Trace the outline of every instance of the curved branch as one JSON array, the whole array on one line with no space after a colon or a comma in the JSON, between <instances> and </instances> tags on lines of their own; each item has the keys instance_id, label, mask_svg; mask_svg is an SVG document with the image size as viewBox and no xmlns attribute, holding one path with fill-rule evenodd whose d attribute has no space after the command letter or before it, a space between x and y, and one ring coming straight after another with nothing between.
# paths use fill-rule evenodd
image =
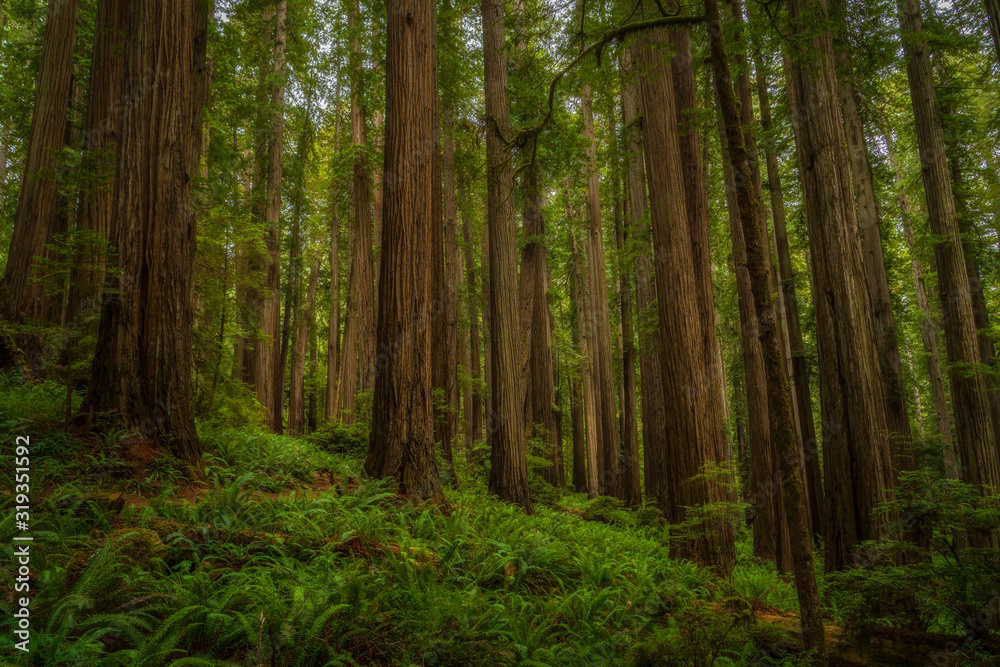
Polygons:
<instances>
[{"instance_id":1,"label":"curved branch","mask_svg":"<svg viewBox=\"0 0 1000 667\"><path fill-rule=\"evenodd\" d=\"M704 21L704 16L667 16L633 22L607 31L599 39L584 50L555 75L549 87L547 112L540 122L533 126L519 129L506 144L521 146L526 141L537 136L547 125L551 120L554 109L554 97L561 79L588 56L593 53L599 54L608 43L634 33L654 28L667 26L696 24Z\"/></svg>"}]
</instances>

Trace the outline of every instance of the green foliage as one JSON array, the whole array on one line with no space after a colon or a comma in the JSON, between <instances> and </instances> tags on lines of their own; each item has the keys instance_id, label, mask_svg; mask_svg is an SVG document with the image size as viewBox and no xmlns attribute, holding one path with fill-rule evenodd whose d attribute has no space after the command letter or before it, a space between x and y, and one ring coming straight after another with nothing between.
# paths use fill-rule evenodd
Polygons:
<instances>
[{"instance_id":1,"label":"green foliage","mask_svg":"<svg viewBox=\"0 0 1000 667\"><path fill-rule=\"evenodd\" d=\"M1000 615L1000 557L996 548L971 547L1000 534L1000 495L982 495L972 486L955 480L941 479L927 472L904 472L895 499L882 506L879 510L901 517L892 530L896 539L864 543L859 547L854 568L827 575L827 593L838 614L856 633L865 634L880 625L951 634L962 633L973 639L987 639L995 633Z\"/></svg>"},{"instance_id":2,"label":"green foliage","mask_svg":"<svg viewBox=\"0 0 1000 667\"><path fill-rule=\"evenodd\" d=\"M358 423L347 425L340 422L323 424L319 430L307 437L309 441L326 451L356 458L362 458L366 456L369 444L369 429L363 424Z\"/></svg>"}]
</instances>

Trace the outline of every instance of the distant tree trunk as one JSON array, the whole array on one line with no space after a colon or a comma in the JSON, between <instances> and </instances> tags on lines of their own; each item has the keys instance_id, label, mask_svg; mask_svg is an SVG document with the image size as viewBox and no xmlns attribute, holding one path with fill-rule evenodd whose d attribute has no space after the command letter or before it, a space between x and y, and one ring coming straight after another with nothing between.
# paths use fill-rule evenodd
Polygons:
<instances>
[{"instance_id":1,"label":"distant tree trunk","mask_svg":"<svg viewBox=\"0 0 1000 667\"><path fill-rule=\"evenodd\" d=\"M521 294L521 315L529 318L528 332L522 341L526 348L521 354L527 363L521 371L525 383L526 403L524 412L530 419L525 425L532 436L546 444L542 454L552 462L541 471L543 478L552 485L559 485L556 458L556 424L553 406L555 399L555 386L550 334L551 328L548 295L549 274L545 239L546 231L542 212L543 198L537 166L528 167L524 180L523 235L527 240L522 251L521 271L519 291L530 290L530 294ZM522 321L521 331L523 335L525 327Z\"/></svg>"},{"instance_id":2,"label":"distant tree trunk","mask_svg":"<svg viewBox=\"0 0 1000 667\"><path fill-rule=\"evenodd\" d=\"M441 267L435 259L435 270L441 270L440 282L431 279L440 290L434 294L439 324L432 329L432 335L435 339L437 353L433 365L434 373L439 373L434 386L444 391L442 409L436 417L435 441L441 441L444 456L450 467L448 474L454 479L453 443L457 438L459 401L458 391L457 292L458 252L455 227L456 221L456 202L454 124L452 103L447 90L442 107L443 151L442 170L443 176L442 233L437 239L443 242L439 245L435 242L435 253L440 249Z\"/></svg>"},{"instance_id":3,"label":"distant tree trunk","mask_svg":"<svg viewBox=\"0 0 1000 667\"><path fill-rule=\"evenodd\" d=\"M279 408L276 415L279 434L283 425L283 412L285 385L285 374L288 367L289 351L292 347L292 364L300 363L298 383L304 382L304 361L305 347L302 347L300 359L295 359L299 327L305 325L308 329L308 321L303 319L301 311L302 303L302 238L301 227L305 206L305 171L311 139L311 128L308 119L299 138L294 175L295 179L292 196L292 227L289 252L289 278L285 287L285 301L279 362L276 373L275 386ZM295 381L294 377L289 385L289 425L290 433L294 413L301 416L296 433L300 433L304 425L304 387L294 387ZM306 113L307 120L311 115L312 90L307 90L306 95L307 106Z\"/></svg>"},{"instance_id":4,"label":"distant tree trunk","mask_svg":"<svg viewBox=\"0 0 1000 667\"><path fill-rule=\"evenodd\" d=\"M970 289L940 116L937 105L934 82L919 3L915 0L898 0L900 25L914 114L928 214L931 230L941 240L934 245L948 359L952 366L950 373L951 393L963 480L980 488L1000 486L1000 465L991 415L987 382L979 367L981 356ZM969 542L974 546L988 546L992 542L981 535L973 535Z\"/></svg>"},{"instance_id":5,"label":"distant tree trunk","mask_svg":"<svg viewBox=\"0 0 1000 667\"><path fill-rule=\"evenodd\" d=\"M527 482L526 448L521 401L523 396L517 371L518 349L517 278L515 228L513 216L513 178L510 149L507 143L510 135L510 108L507 90L507 61L504 34L504 8L501 0L481 0L485 71L485 100L487 123L487 171L490 284L490 349L492 364L491 412L489 422L491 457L489 490L505 501L520 504L528 513L533 510Z\"/></svg>"},{"instance_id":6,"label":"distant tree trunk","mask_svg":"<svg viewBox=\"0 0 1000 667\"><path fill-rule=\"evenodd\" d=\"M340 418L345 423L353 423L357 394L371 390L374 382L375 336L374 323L372 229L369 164L366 151L366 113L363 104L362 55L359 37L355 34L352 40L351 55L351 103L353 166L353 240L347 309L339 380ZM359 31L358 0L353 0L348 15L349 27Z\"/></svg>"},{"instance_id":7,"label":"distant tree trunk","mask_svg":"<svg viewBox=\"0 0 1000 667\"><path fill-rule=\"evenodd\" d=\"M590 84L584 81L581 105L584 123L583 137L588 141L587 207L588 225L588 255L590 286L590 309L594 348L594 388L599 420L600 442L598 449L598 492L602 495L622 497L615 387L611 348L610 321L607 293L607 276L601 217L599 186Z\"/></svg>"},{"instance_id":8,"label":"distant tree trunk","mask_svg":"<svg viewBox=\"0 0 1000 667\"><path fill-rule=\"evenodd\" d=\"M779 571L788 571L793 567L781 485L775 480L780 480L780 466L771 446L770 420L765 408L762 414L768 422L765 439L759 448L754 448L754 411L749 413L748 426L754 503L759 508L765 506L761 516L765 520L760 527L754 521L754 534L761 537L761 557L773 558ZM744 21L741 0L728 0L732 20L737 29L733 34L733 57L736 67L735 91L739 99L739 113L753 195L759 203L763 201L762 181L759 167L757 137L750 80L743 29ZM760 205L755 208L760 236L758 240L763 251L770 281L773 269L764 208ZM760 366L746 376L748 392L761 391L766 405L767 401L766 373L761 355ZM759 319L748 283L748 304L754 321L752 327L759 336ZM733 204L737 211L735 226L742 226L739 217L736 187L733 186ZM758 390L751 389L750 383L758 378L762 382ZM782 335L780 320L775 320L780 344ZM741 231L738 235L741 243L749 242ZM774 287L773 283L766 292L771 295ZM782 363L787 366L782 346ZM747 250L743 247L738 251L745 256ZM796 430L796 448L799 443ZM764 556L765 551L774 556ZM757 539L753 544L756 552ZM750 333L744 328L745 336Z\"/></svg>"},{"instance_id":9,"label":"distant tree trunk","mask_svg":"<svg viewBox=\"0 0 1000 667\"><path fill-rule=\"evenodd\" d=\"M635 337L632 308L631 277L633 270L629 258L631 246L631 225L619 213L620 205L616 210L615 220L616 226L616 244L619 257L619 277L620 285L619 294L621 317L622 352L622 445L624 470L623 475L623 498L627 506L637 506L642 503L638 435L638 423L635 366ZM615 179L616 199L620 197L620 179L616 174Z\"/></svg>"},{"instance_id":10,"label":"distant tree trunk","mask_svg":"<svg viewBox=\"0 0 1000 667\"><path fill-rule=\"evenodd\" d=\"M73 83L73 53L78 4L76 0L50 0L47 10L31 125L5 273L0 284L0 319L15 325L31 320L46 319L52 297L46 295L37 260L47 254L46 245L52 243L54 234L60 231L61 219L58 190L61 167L59 159L67 137L69 104ZM37 337L6 333L0 340L0 368L22 363L36 370L42 363L40 342Z\"/></svg>"},{"instance_id":11,"label":"distant tree trunk","mask_svg":"<svg viewBox=\"0 0 1000 667\"><path fill-rule=\"evenodd\" d=\"M950 415L937 341L937 326L929 304L922 266L920 261L912 228L910 207L902 188L903 182L893 149L893 144L889 134L884 133L887 144L890 163L892 168L897 198L905 239L911 260L911 267L918 308L921 314L920 323L921 338L928 365L928 377L936 415L937 432L942 442L942 452L946 476L950 479L959 479L951 428Z\"/></svg>"},{"instance_id":12,"label":"distant tree trunk","mask_svg":"<svg viewBox=\"0 0 1000 667\"><path fill-rule=\"evenodd\" d=\"M437 472L433 433L429 315L431 308L429 257L432 219L434 130L432 107L437 105L437 90L433 87L435 62L433 47L436 36L434 3L430 0L388 0L387 13L385 172L394 176L385 181L382 245L378 308L378 372L375 377L371 439L364 470L373 477L394 476L400 492L412 502L445 502Z\"/></svg>"},{"instance_id":13,"label":"distant tree trunk","mask_svg":"<svg viewBox=\"0 0 1000 667\"><path fill-rule=\"evenodd\" d=\"M739 113L739 105L732 83L725 43L716 0L705 0L705 10L716 90L724 125L736 190L736 199L746 247L746 257L759 327L759 338L766 375L767 403L774 457L778 459L782 478L785 482L781 492L792 557L792 568L800 605L804 648L825 654L825 636L815 575L805 496L802 483L800 456L792 413L791 398L779 336L770 280L771 268L767 250L767 236L759 198L754 185L744 136L745 124Z\"/></svg>"},{"instance_id":14,"label":"distant tree trunk","mask_svg":"<svg viewBox=\"0 0 1000 667\"><path fill-rule=\"evenodd\" d=\"M382 231L383 185L384 176L381 159L377 158L377 162L373 167L373 220L374 234L373 238L374 246L373 254L375 294L378 294L378 282L380 278L380 254ZM372 116L372 123L374 130L374 147L376 155L380 155L382 151L382 136L383 114L379 109L374 109Z\"/></svg>"},{"instance_id":15,"label":"distant tree trunk","mask_svg":"<svg viewBox=\"0 0 1000 667\"><path fill-rule=\"evenodd\" d=\"M307 382L308 390L307 416L308 432L313 433L317 431L319 422L318 411L319 402L318 395L318 339L316 333L315 307L310 313L310 318L308 335L309 339L309 366Z\"/></svg>"},{"instance_id":16,"label":"distant tree trunk","mask_svg":"<svg viewBox=\"0 0 1000 667\"><path fill-rule=\"evenodd\" d=\"M845 35L841 35L835 41L838 86L844 129L849 153L857 214L862 236L865 265L874 313L876 343L886 396L887 423L893 452L894 469L898 475L900 471L916 469L913 441L894 318L892 310L891 293L882 248L879 213L875 199L874 186L858 104L852 61ZM830 11L841 13L845 11L844 0L833 0ZM843 25L843 16L837 16L837 25Z\"/></svg>"},{"instance_id":17,"label":"distant tree trunk","mask_svg":"<svg viewBox=\"0 0 1000 667\"><path fill-rule=\"evenodd\" d=\"M791 564L784 557L782 546L786 538L781 499L781 487L775 483L776 460L773 453L768 406L767 386L757 313L752 290L740 209L737 202L738 192L723 123L719 123L728 216L734 260L733 265L736 278L740 324L740 339L744 373L742 385L746 403L746 445L749 449L750 475L750 500L753 507L753 551L755 557L774 561L780 571L788 571Z\"/></svg>"},{"instance_id":18,"label":"distant tree trunk","mask_svg":"<svg viewBox=\"0 0 1000 667\"><path fill-rule=\"evenodd\" d=\"M575 320L578 326L581 361L580 370L582 397L582 436L578 441L574 435L574 458L579 457L581 464L574 463L574 478L579 470L583 475L583 484L573 483L578 492L586 492L591 499L598 497L598 446L599 436L592 375L592 339L589 306L589 279L586 260L579 256L575 234L572 239L571 296L574 307ZM572 225L574 216L567 216ZM584 444L582 451L578 450L580 443Z\"/></svg>"},{"instance_id":19,"label":"distant tree trunk","mask_svg":"<svg viewBox=\"0 0 1000 667\"><path fill-rule=\"evenodd\" d=\"M806 51L790 58L790 96L811 249L810 253L820 372L821 404L825 428L823 457L827 506L825 567L829 571L843 569L852 562L852 550L860 541L881 538L892 516L872 514L875 507L891 497L894 482L881 375L878 362L871 303L860 242L845 139L839 109L829 32L823 32L797 47ZM788 0L792 28L799 31L806 22L826 18L826 6L821 0Z\"/></svg>"},{"instance_id":20,"label":"distant tree trunk","mask_svg":"<svg viewBox=\"0 0 1000 667\"><path fill-rule=\"evenodd\" d=\"M765 147L768 189L770 198L781 291L783 297L785 321L791 360L792 381L801 449L803 453L805 489L809 505L810 527L816 535L824 535L823 508L825 504L818 444L813 415L809 365L805 350L800 322L799 305L795 285L787 233L784 204L776 149L771 141ZM755 64L762 129L766 136L773 132L766 71L759 52L755 50Z\"/></svg>"},{"instance_id":21,"label":"distant tree trunk","mask_svg":"<svg viewBox=\"0 0 1000 667\"><path fill-rule=\"evenodd\" d=\"M290 377L289 418L289 434L300 435L306 432L305 375L305 363L318 281L320 260L318 252L312 263L305 301L296 313L295 342L292 354Z\"/></svg>"},{"instance_id":22,"label":"distant tree trunk","mask_svg":"<svg viewBox=\"0 0 1000 667\"><path fill-rule=\"evenodd\" d=\"M636 90L636 75L632 62L636 47L635 42L621 51L623 117L627 139L627 173L629 212L630 221L636 237L636 304L639 334L639 356L642 408L644 473L645 491L647 498L655 499L662 511L667 512L666 482L669 468L666 440L656 297L655 271L652 253L652 234L647 207L646 186L642 149L642 124Z\"/></svg>"},{"instance_id":23,"label":"distant tree trunk","mask_svg":"<svg viewBox=\"0 0 1000 667\"><path fill-rule=\"evenodd\" d=\"M490 276L489 230L487 225L482 235L481 244L482 261L481 265L482 275L481 283L483 310L482 319L483 371L485 394L483 398L483 426L484 434L483 439L485 443L489 443L490 421L490 407L488 403L492 389L492 360L490 334L491 329Z\"/></svg>"},{"instance_id":24,"label":"distant tree trunk","mask_svg":"<svg viewBox=\"0 0 1000 667\"><path fill-rule=\"evenodd\" d=\"M280 431L281 399L277 384L281 329L280 316L280 237L279 233L283 152L284 108L285 47L287 26L287 0L277 0L273 10L267 10L266 22L275 21L273 37L265 38L265 44L271 47L274 59L269 72L263 67L262 80L270 79L270 113L265 117L269 126L258 142L256 187L264 189L264 196L255 196L254 217L263 224L266 250L263 257L251 256L251 268L263 270L263 287L251 290L250 299L259 330L245 351L247 381L254 387L258 401L265 407L269 426L274 433Z\"/></svg>"},{"instance_id":25,"label":"distant tree trunk","mask_svg":"<svg viewBox=\"0 0 1000 667\"><path fill-rule=\"evenodd\" d=\"M773 561L780 571L788 571L791 564L786 557L787 551L781 547L787 544L781 498L781 487L774 482L777 463L773 452L768 409L767 385L757 312L752 288L742 221L738 200L738 188L724 122L719 121L718 127L722 157L726 199L733 255L733 266L737 287L741 348L744 372L743 385L746 403L746 444L749 449L751 500L753 508L753 552L756 557Z\"/></svg>"},{"instance_id":26,"label":"distant tree trunk","mask_svg":"<svg viewBox=\"0 0 1000 667\"><path fill-rule=\"evenodd\" d=\"M338 393L340 346L340 274L339 251L340 224L338 207L339 189L338 177L335 173L331 179L330 229L329 234L330 241L329 256L331 270L330 283L329 321L327 341L327 369L325 403L325 420L330 421L337 420L339 400ZM338 146L341 126L340 114L337 113L335 121L334 146Z\"/></svg>"},{"instance_id":27,"label":"distant tree trunk","mask_svg":"<svg viewBox=\"0 0 1000 667\"><path fill-rule=\"evenodd\" d=\"M198 64L193 56L197 14L194 0L149 0L134 7L128 21L124 46L124 89L136 92L129 113L122 117L118 146L112 243L117 252L116 292L103 309L89 389L83 408L84 413L115 413L125 426L169 449L172 454L193 465L202 455L191 408L192 303L195 248L195 219L188 191L190 156L192 130L199 132L201 125L194 122L203 103L196 94L194 78ZM171 76L149 77L154 71L169 71Z\"/></svg>"},{"instance_id":28,"label":"distant tree trunk","mask_svg":"<svg viewBox=\"0 0 1000 667\"><path fill-rule=\"evenodd\" d=\"M471 367L470 371L472 380L471 401L472 441L479 441L483 439L482 427L483 427L481 380L480 338L479 331L478 314L476 306L477 275L475 270L474 249L470 222L467 216L463 212L462 219L466 274L468 315L470 324L469 332Z\"/></svg>"},{"instance_id":29,"label":"distant tree trunk","mask_svg":"<svg viewBox=\"0 0 1000 667\"><path fill-rule=\"evenodd\" d=\"M664 396L666 447L668 461L667 506L668 519L675 524L689 517L688 509L724 501L727 494L721 486L700 476L706 464L719 463L714 457L724 448L719 402L713 398L718 391L705 372L705 354L698 286L686 208L671 68L660 59L666 39L662 30L655 28L642 36L637 67L643 74L640 85L647 178L655 253L663 392ZM728 522L712 514L685 539L671 539L671 551L676 555L718 567L723 573L732 570L734 555L734 535Z\"/></svg>"},{"instance_id":30,"label":"distant tree trunk","mask_svg":"<svg viewBox=\"0 0 1000 667\"><path fill-rule=\"evenodd\" d=\"M114 206L113 179L120 110L118 102L122 91L123 60L121 51L125 26L128 19L129 5L125 0L102 0L97 6L93 51L84 122L82 176L84 181L80 189L76 223L78 229L92 232L104 240L109 240ZM103 252L92 249L82 255L74 272L67 316L70 321L95 315L100 311L99 294L104 282L103 272L107 259Z\"/></svg>"}]
</instances>

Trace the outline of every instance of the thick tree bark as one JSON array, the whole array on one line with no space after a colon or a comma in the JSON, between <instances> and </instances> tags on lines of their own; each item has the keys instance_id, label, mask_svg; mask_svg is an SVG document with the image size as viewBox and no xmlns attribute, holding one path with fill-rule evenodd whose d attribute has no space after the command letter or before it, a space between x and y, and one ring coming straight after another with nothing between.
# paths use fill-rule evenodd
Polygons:
<instances>
[{"instance_id":1,"label":"thick tree bark","mask_svg":"<svg viewBox=\"0 0 1000 667\"><path fill-rule=\"evenodd\" d=\"M58 189L61 171L60 155L67 137L69 105L73 82L73 54L78 4L76 0L49 0L31 124L6 268L0 287L0 318L13 325L47 317L52 296L47 294L41 278L44 272L36 261L47 254L46 245L51 243L65 221L60 212ZM41 365L41 347L37 338L6 330L0 340L0 366L5 367L21 364L36 369Z\"/></svg>"},{"instance_id":2,"label":"thick tree bark","mask_svg":"<svg viewBox=\"0 0 1000 667\"><path fill-rule=\"evenodd\" d=\"M981 356L970 289L940 115L938 110L933 76L919 3L915 0L899 0L898 5L901 32L914 114L928 214L931 230L941 240L934 245L948 359L952 366L949 373L962 480L982 488L1000 486L1000 463L991 415L987 380L979 368ZM976 546L987 546L991 541L975 534L970 541Z\"/></svg>"},{"instance_id":3,"label":"thick tree bark","mask_svg":"<svg viewBox=\"0 0 1000 667\"><path fill-rule=\"evenodd\" d=\"M788 530L794 578L799 601L803 641L807 650L813 650L821 655L825 653L825 636L813 561L807 506L802 480L800 456L792 413L791 399L781 347L770 281L771 269L767 251L767 239L760 199L754 187L744 135L744 124L739 114L739 105L732 83L724 38L716 0L705 0L705 9L717 96L720 104L736 190L736 198L746 246L746 257L759 327L758 333L766 375L767 403L774 457L778 458L782 480L786 481L780 492Z\"/></svg>"},{"instance_id":4,"label":"thick tree bark","mask_svg":"<svg viewBox=\"0 0 1000 667\"><path fill-rule=\"evenodd\" d=\"M817 437L814 423L809 368L801 328L799 309L787 232L784 203L777 156L773 143L768 142L765 147L767 178L778 263L785 327L791 359L792 388L801 448L804 462L804 480L809 509L811 530L818 535L824 534L822 509L825 503ZM762 129L766 135L773 132L766 72L759 54L755 52L755 64Z\"/></svg>"},{"instance_id":5,"label":"thick tree bark","mask_svg":"<svg viewBox=\"0 0 1000 667\"><path fill-rule=\"evenodd\" d=\"M883 253L880 230L880 217L876 202L872 174L858 104L852 61L845 35L840 35L835 41L838 87L844 128L850 160L854 195L863 243L864 259L873 308L877 349L886 395L887 422L894 456L893 461L897 476L900 471L916 469L911 426L891 300L891 293ZM843 0L833 0L831 11L844 12ZM842 25L843 17L837 16L838 25Z\"/></svg>"},{"instance_id":6,"label":"thick tree bark","mask_svg":"<svg viewBox=\"0 0 1000 667\"><path fill-rule=\"evenodd\" d=\"M533 510L527 482L526 448L522 409L523 389L519 386L518 367L518 334L516 245L512 195L513 175L508 141L510 136L510 107L507 89L507 61L504 37L504 9L501 0L482 0L483 49L485 64L485 99L487 123L487 171L490 286L490 352L492 360L491 408L488 428L491 452L490 491L506 501L519 504L528 512Z\"/></svg>"},{"instance_id":7,"label":"thick tree bark","mask_svg":"<svg viewBox=\"0 0 1000 667\"><path fill-rule=\"evenodd\" d=\"M825 31L799 43L800 52L790 58L790 96L811 249L810 253L820 372L820 395L824 426L823 430L826 504L826 570L840 570L852 563L852 550L860 541L881 538L892 516L872 512L876 506L890 498L894 484L891 451L888 439L883 384L878 362L871 303L860 242L845 140L837 95L830 34ZM788 0L792 30L802 30L805 23L827 18L823 0Z\"/></svg>"},{"instance_id":8,"label":"thick tree bark","mask_svg":"<svg viewBox=\"0 0 1000 667\"><path fill-rule=\"evenodd\" d=\"M192 301L195 247L195 219L188 192L190 158L191 130L200 131L200 123L194 123L203 101L196 96L194 77L198 64L192 56L198 16L194 0L149 0L134 7L128 21L124 47L124 89L135 91L134 103L121 121L117 159L112 244L117 253L116 292L103 309L89 390L83 406L84 412L113 413L128 428L137 430L140 437L155 439L179 458L195 465L201 453L191 408ZM166 71L171 75L150 77L148 73Z\"/></svg>"},{"instance_id":9,"label":"thick tree bark","mask_svg":"<svg viewBox=\"0 0 1000 667\"><path fill-rule=\"evenodd\" d=\"M722 486L700 476L707 464L718 464L717 454L724 446L719 402L714 399L718 391L706 369L699 293L686 207L671 69L662 59L666 39L662 30L654 29L643 35L636 68L643 72L640 88L646 167L655 254L665 420L666 448L669 464L667 515L672 524L690 517L689 509L725 501L727 494ZM710 512L703 523L692 529L686 539L672 539L671 552L719 568L723 573L732 570L734 554L733 531L727 521Z\"/></svg>"},{"instance_id":10,"label":"thick tree bark","mask_svg":"<svg viewBox=\"0 0 1000 667\"><path fill-rule=\"evenodd\" d=\"M91 232L103 239L109 239L114 206L113 180L122 88L123 61L121 48L130 5L124 0L102 0L97 7L94 41L84 123L82 174L85 180L81 185L77 210L77 228ZM91 249L80 258L74 272L67 316L69 322L89 318L100 312L99 294L104 282L103 274L107 259L102 249ZM90 326L81 320L77 326Z\"/></svg>"},{"instance_id":11,"label":"thick tree bark","mask_svg":"<svg viewBox=\"0 0 1000 667\"><path fill-rule=\"evenodd\" d=\"M642 149L641 119L636 90L635 72L631 62L636 48L634 43L621 51L623 117L627 142L627 174L630 221L636 237L636 301L639 335L639 359L642 407L644 476L646 498L655 499L663 512L667 510L666 482L669 468L666 440L656 299L655 272L652 253L652 233L647 207L646 185Z\"/></svg>"},{"instance_id":12,"label":"thick tree bark","mask_svg":"<svg viewBox=\"0 0 1000 667\"><path fill-rule=\"evenodd\" d=\"M433 0L390 0L387 8L386 111L384 171L394 176L385 182L382 245L378 308L378 353L370 447L365 465L366 473L375 477L394 476L401 494L416 503L428 500L439 504L444 501L437 470L433 438L433 407L431 397L430 319L431 308L429 256L433 207L434 109L437 104L437 90L433 86L436 63L433 46L436 39L435 13Z\"/></svg>"},{"instance_id":13,"label":"thick tree bark","mask_svg":"<svg viewBox=\"0 0 1000 667\"><path fill-rule=\"evenodd\" d=\"M593 352L593 381L600 433L598 452L598 494L622 497L614 373L612 361L610 323L607 290L607 276L602 227L597 163L590 84L584 81L581 104L584 123L584 137L588 142L587 204L590 317L594 345Z\"/></svg>"}]
</instances>

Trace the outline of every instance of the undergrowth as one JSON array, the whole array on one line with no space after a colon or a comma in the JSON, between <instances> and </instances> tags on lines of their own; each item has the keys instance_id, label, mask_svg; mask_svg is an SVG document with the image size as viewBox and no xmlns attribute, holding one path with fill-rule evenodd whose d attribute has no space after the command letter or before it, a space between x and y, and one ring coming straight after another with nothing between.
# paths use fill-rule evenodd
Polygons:
<instances>
[{"instance_id":1,"label":"undergrowth","mask_svg":"<svg viewBox=\"0 0 1000 667\"><path fill-rule=\"evenodd\" d=\"M637 511L553 489L531 517L490 497L476 475L463 475L463 484L447 491L452 511L401 504L388 482L363 476L359 431L332 427L306 438L281 437L213 422L198 425L206 452L198 475L168 456L146 464L141 481L121 446L125 433L94 438L67 434L60 426L64 397L50 384L25 385L4 377L0 389L0 437L33 434L32 651L24 656L13 650L14 564L6 559L0 568L0 648L8 664L55 665L635 665L753 665L760 650L781 636L757 621L753 609L795 610L794 589L772 569L745 557L727 580L688 561L669 558L668 529L645 508ZM0 540L9 544L15 532L12 495L2 494ZM4 488L11 488L9 447L0 459ZM195 499L178 497L195 488Z\"/></svg>"}]
</instances>

